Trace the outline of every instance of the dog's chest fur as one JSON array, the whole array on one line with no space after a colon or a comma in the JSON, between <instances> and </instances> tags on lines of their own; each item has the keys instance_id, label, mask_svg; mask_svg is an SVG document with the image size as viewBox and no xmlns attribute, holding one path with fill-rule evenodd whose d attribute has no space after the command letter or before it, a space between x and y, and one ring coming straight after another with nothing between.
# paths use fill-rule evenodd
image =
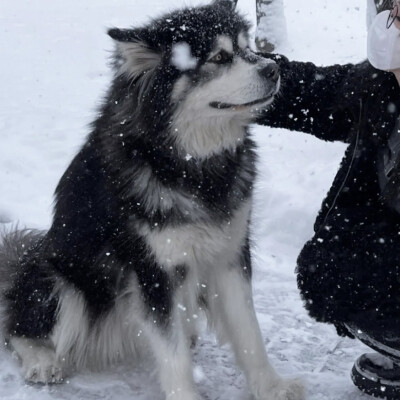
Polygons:
<instances>
[{"instance_id":1,"label":"dog's chest fur","mask_svg":"<svg viewBox=\"0 0 400 400\"><path fill-rule=\"evenodd\" d=\"M231 219L216 223L211 221L207 223L191 223L173 227L173 226L160 229L151 229L148 224L136 224L136 228L141 236L145 238L146 243L160 265L169 268L179 265L184 265L196 269L203 269L207 266L213 267L215 263L228 262L237 255L245 238L250 214L250 199L242 204L240 208L233 212Z\"/></svg>"}]
</instances>

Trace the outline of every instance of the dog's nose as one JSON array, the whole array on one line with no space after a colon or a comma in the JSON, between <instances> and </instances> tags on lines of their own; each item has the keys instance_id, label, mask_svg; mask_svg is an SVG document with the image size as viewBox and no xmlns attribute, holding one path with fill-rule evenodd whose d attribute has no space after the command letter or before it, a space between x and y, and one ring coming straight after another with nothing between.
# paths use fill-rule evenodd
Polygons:
<instances>
[{"instance_id":1,"label":"dog's nose","mask_svg":"<svg viewBox=\"0 0 400 400\"><path fill-rule=\"evenodd\" d=\"M260 75L261 75L265 78L272 80L273 82L277 82L279 78L280 74L280 69L277 63L269 63L268 65L264 67L259 71Z\"/></svg>"}]
</instances>

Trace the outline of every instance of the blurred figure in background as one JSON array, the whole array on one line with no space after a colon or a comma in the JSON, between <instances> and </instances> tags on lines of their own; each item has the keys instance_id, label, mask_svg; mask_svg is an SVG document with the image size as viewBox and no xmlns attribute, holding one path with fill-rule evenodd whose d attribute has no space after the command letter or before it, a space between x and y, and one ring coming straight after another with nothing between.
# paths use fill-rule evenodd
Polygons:
<instances>
[{"instance_id":1,"label":"blurred figure in background","mask_svg":"<svg viewBox=\"0 0 400 400\"><path fill-rule=\"evenodd\" d=\"M277 46L285 42L287 38L286 19L285 21L283 0L256 0L257 27L255 43L258 51L264 53L269 53L275 50Z\"/></svg>"}]
</instances>

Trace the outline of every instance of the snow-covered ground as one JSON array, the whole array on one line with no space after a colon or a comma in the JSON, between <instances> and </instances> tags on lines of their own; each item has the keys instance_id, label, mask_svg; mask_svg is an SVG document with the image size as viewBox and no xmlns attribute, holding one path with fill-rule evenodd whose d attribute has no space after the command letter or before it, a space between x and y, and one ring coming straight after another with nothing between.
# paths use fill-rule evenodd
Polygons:
<instances>
[{"instance_id":1,"label":"snow-covered ground","mask_svg":"<svg viewBox=\"0 0 400 400\"><path fill-rule=\"evenodd\" d=\"M113 43L105 34L105 28L111 26L127 27L146 21L148 17L187 4L199 4L196 0L100 0L93 1L62 0L0 0L0 225L18 222L29 227L47 228L51 220L52 193L59 178L87 134L89 123L109 81L108 58ZM296 258L304 242L311 237L313 222L321 202L332 181L345 148L343 144L324 143L304 134L254 127L254 134L259 145L260 173L257 185L253 229L255 264L254 289L256 306L267 350L273 363L282 375L301 375L308 384L308 400L355 400L365 398L351 384L349 373L353 360L366 349L357 342L337 337L332 327L316 323L306 315L299 297L294 272ZM357 62L366 57L366 0L284 0L289 42L277 49L292 59L313 61L318 64ZM17 363L8 353L0 350L0 400L91 399L123 400L128 399L148 400L161 399L154 375L126 365L97 374L79 373L63 385L55 387L33 387L25 384L19 375ZM206 400L239 400L248 397L243 376L238 372L228 348L219 349L211 335L205 334L194 354L195 374L199 389ZM255 0L239 0L239 8L255 21Z\"/></svg>"}]
</instances>

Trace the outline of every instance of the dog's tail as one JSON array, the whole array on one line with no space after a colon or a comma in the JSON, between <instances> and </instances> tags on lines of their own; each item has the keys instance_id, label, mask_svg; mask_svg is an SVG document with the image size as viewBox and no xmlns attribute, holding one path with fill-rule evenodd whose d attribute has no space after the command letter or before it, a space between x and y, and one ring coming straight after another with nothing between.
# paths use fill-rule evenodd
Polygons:
<instances>
[{"instance_id":1,"label":"dog's tail","mask_svg":"<svg viewBox=\"0 0 400 400\"><path fill-rule=\"evenodd\" d=\"M19 229L17 227L7 231L4 230L0 232L0 294L2 294L9 286L12 276L14 276L23 255L43 237L44 232L38 230L26 229Z\"/></svg>"},{"instance_id":2,"label":"dog's tail","mask_svg":"<svg viewBox=\"0 0 400 400\"><path fill-rule=\"evenodd\" d=\"M16 227L8 231L4 230L0 232L0 302L5 292L9 289L15 275L18 270L20 261L24 254L42 238L44 234L42 231L29 229L19 229Z\"/></svg>"},{"instance_id":3,"label":"dog's tail","mask_svg":"<svg viewBox=\"0 0 400 400\"><path fill-rule=\"evenodd\" d=\"M4 325L6 310L5 293L10 289L19 267L21 259L28 250L43 237L44 233L38 230L20 229L15 227L10 230L0 230L0 336L3 336L4 332Z\"/></svg>"}]
</instances>

